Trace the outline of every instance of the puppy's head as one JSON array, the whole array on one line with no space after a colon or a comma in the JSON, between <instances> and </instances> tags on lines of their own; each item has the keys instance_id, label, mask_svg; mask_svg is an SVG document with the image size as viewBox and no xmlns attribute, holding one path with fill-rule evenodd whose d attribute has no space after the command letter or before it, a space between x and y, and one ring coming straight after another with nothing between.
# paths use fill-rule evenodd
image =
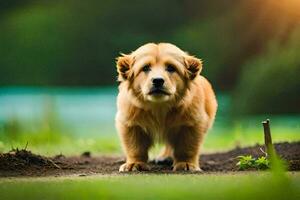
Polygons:
<instances>
[{"instance_id":1,"label":"puppy's head","mask_svg":"<svg viewBox=\"0 0 300 200\"><path fill-rule=\"evenodd\" d=\"M149 43L139 48L135 51L128 55L124 54L117 58L117 63L118 79L122 84L127 82L128 88L135 98L142 102L159 103L178 100L182 97L187 89L190 82L201 72L202 66L201 60L188 54L172 44L164 43L157 44Z\"/></svg>"}]
</instances>

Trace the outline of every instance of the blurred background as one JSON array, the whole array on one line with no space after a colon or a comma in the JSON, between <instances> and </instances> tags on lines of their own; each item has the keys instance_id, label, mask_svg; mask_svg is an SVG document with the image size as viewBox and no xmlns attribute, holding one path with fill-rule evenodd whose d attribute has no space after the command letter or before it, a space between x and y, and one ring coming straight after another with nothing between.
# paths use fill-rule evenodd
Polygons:
<instances>
[{"instance_id":1,"label":"blurred background","mask_svg":"<svg viewBox=\"0 0 300 200\"><path fill-rule=\"evenodd\" d=\"M219 104L219 109L215 125L207 137L203 151L218 151L240 146L250 145L263 142L263 135L261 121L270 117L273 137L275 141L287 141L300 140L300 0L207 0L203 1L185 0L154 0L150 1L132 0L125 1L117 0L106 1L102 0L45 0L41 1L29 0L11 0L0 2L0 151L6 151L12 148L23 148L27 145L29 149L49 155L62 153L67 154L77 154L83 151L91 151L97 153L121 153L117 132L114 127L115 103L117 92L115 61L120 52L128 53L147 42L170 42L204 60L203 74L211 81L216 91Z\"/></svg>"}]
</instances>

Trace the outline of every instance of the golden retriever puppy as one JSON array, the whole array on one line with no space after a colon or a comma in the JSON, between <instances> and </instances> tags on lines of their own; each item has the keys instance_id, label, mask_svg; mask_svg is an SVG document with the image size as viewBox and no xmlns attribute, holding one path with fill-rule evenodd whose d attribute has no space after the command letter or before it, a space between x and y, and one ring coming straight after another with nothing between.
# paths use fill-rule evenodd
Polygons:
<instances>
[{"instance_id":1,"label":"golden retriever puppy","mask_svg":"<svg viewBox=\"0 0 300 200\"><path fill-rule=\"evenodd\" d=\"M126 156L126 163L120 166L119 172L128 171L133 171L150 170L147 164L148 158L148 151L155 141L163 142L166 145L159 159L173 157L173 170L200 171L199 161L200 147L203 141L205 134L213 124L217 108L217 103L214 92L210 84L200 73L202 68L202 64L201 60L186 53L174 45L167 43L149 43L142 46L130 54L121 56L117 58L117 62L118 80L120 81L119 92L117 99L116 127L120 136Z\"/></svg>"}]
</instances>

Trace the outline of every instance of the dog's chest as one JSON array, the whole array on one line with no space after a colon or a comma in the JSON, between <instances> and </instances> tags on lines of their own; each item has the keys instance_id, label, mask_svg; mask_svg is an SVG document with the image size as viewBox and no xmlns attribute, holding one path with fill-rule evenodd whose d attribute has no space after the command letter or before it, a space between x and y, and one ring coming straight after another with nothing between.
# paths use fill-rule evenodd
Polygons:
<instances>
[{"instance_id":1,"label":"dog's chest","mask_svg":"<svg viewBox=\"0 0 300 200\"><path fill-rule=\"evenodd\" d=\"M166 111L162 110L156 110L158 111L153 111L145 114L142 121L143 121L142 127L144 127L146 132L149 134L160 137L166 134L168 127L168 114Z\"/></svg>"},{"instance_id":2,"label":"dog's chest","mask_svg":"<svg viewBox=\"0 0 300 200\"><path fill-rule=\"evenodd\" d=\"M183 124L183 120L179 112L170 111L166 111L162 109L161 110L157 110L143 113L144 114L139 117L139 125L143 128L146 133L151 135L155 138L160 140L164 140L164 139L170 132L170 130L175 130L173 129L180 126L182 122Z\"/></svg>"}]
</instances>

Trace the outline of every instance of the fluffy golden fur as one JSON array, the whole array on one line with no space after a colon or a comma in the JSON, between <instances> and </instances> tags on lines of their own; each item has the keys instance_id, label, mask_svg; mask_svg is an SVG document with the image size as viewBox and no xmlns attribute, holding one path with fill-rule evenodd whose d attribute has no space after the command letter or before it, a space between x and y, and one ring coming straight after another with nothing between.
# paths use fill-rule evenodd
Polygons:
<instances>
[{"instance_id":1,"label":"fluffy golden fur","mask_svg":"<svg viewBox=\"0 0 300 200\"><path fill-rule=\"evenodd\" d=\"M183 51L174 45L167 43L149 43L142 46L130 54L127 55L123 54L117 58L117 63L118 79L120 82L117 102L116 127L120 136L126 156L126 163L120 166L119 171L150 170L147 164L148 158L148 151L155 141L160 141L166 145L159 157L160 160L169 157L173 157L173 171L181 170L200 171L199 161L200 147L203 141L205 134L212 125L214 120L217 108L217 103L214 92L209 82L200 73L202 68L202 64L201 60Z\"/></svg>"}]
</instances>

